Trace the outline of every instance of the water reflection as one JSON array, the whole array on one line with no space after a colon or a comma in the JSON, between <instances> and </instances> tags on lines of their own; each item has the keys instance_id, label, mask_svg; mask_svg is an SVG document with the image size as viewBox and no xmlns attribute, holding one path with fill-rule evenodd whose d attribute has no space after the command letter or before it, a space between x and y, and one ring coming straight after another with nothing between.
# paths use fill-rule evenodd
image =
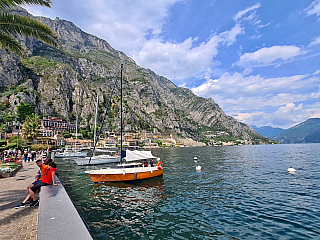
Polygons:
<instances>
[{"instance_id":1,"label":"water reflection","mask_svg":"<svg viewBox=\"0 0 320 240\"><path fill-rule=\"evenodd\" d=\"M98 235L107 236L107 231L109 235L111 231L120 232L127 228L126 232L137 231L132 229L140 228L146 225L144 219L149 215L159 210L159 206L165 197L164 190L164 181L162 176L160 176L155 178L133 182L101 183L93 184L89 194L89 203L87 204L86 211L89 217L90 227L97 231Z\"/></svg>"}]
</instances>

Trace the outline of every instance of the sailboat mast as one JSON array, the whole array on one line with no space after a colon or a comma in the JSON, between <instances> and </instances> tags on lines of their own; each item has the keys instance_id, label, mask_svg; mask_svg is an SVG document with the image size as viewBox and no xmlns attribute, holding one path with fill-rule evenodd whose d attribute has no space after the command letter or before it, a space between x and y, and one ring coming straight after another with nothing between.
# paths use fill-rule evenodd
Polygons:
<instances>
[{"instance_id":1,"label":"sailboat mast","mask_svg":"<svg viewBox=\"0 0 320 240\"><path fill-rule=\"evenodd\" d=\"M76 134L75 143L75 147L74 151L76 152L76 148L77 138L77 125L78 115L76 115Z\"/></svg>"},{"instance_id":2,"label":"sailboat mast","mask_svg":"<svg viewBox=\"0 0 320 240\"><path fill-rule=\"evenodd\" d=\"M96 107L95 112L95 118L94 133L94 138L93 138L95 142L96 140L96 129L97 119L98 105L98 93L97 95Z\"/></svg>"},{"instance_id":3,"label":"sailboat mast","mask_svg":"<svg viewBox=\"0 0 320 240\"><path fill-rule=\"evenodd\" d=\"M120 89L120 130L121 134L120 141L120 163L122 163L123 156L122 152L123 146L123 125L122 116L123 118L122 113L122 99L123 95L122 91L123 77L123 64L121 64L121 72Z\"/></svg>"}]
</instances>

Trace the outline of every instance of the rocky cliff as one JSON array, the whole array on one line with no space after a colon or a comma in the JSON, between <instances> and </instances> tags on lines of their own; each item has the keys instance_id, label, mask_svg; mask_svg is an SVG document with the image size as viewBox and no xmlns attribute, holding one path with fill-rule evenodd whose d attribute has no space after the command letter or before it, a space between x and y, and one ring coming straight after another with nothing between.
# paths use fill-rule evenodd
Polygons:
<instances>
[{"instance_id":1,"label":"rocky cliff","mask_svg":"<svg viewBox=\"0 0 320 240\"><path fill-rule=\"evenodd\" d=\"M164 131L173 131L178 134L198 140L202 138L201 131L206 130L217 130L226 131L236 137L247 140L263 138L249 126L239 122L235 119L226 115L213 99L206 99L195 95L189 89L178 87L168 79L159 75L148 69L141 68L130 58L120 51L115 50L104 40L84 32L72 23L68 21L57 19L53 20L42 17L36 18L55 30L61 37L62 46L60 50L55 50L41 42L33 39L25 38L18 39L28 47L28 57L22 60L4 50L0 50L0 75L1 103L8 99L10 103L10 111L14 112L20 100L34 105L36 113L43 115L54 115L72 119L78 113L81 126L89 128L93 123L96 95L99 99L99 118L101 119L105 110L115 80L120 77L120 64L124 63L124 122L125 130L131 130L146 129ZM106 129L119 130L119 86L115 91L105 127ZM29 14L22 9L18 9L19 14Z\"/></svg>"}]
</instances>

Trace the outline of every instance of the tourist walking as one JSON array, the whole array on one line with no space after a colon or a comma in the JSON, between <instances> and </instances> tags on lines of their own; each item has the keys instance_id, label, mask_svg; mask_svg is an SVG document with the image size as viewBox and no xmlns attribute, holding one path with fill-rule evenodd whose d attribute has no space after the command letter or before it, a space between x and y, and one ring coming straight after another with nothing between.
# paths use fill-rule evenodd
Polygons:
<instances>
[{"instance_id":1,"label":"tourist walking","mask_svg":"<svg viewBox=\"0 0 320 240\"><path fill-rule=\"evenodd\" d=\"M31 158L31 152L29 151L27 155L27 161L30 162Z\"/></svg>"},{"instance_id":2,"label":"tourist walking","mask_svg":"<svg viewBox=\"0 0 320 240\"><path fill-rule=\"evenodd\" d=\"M26 163L28 155L28 153L25 149L24 154L24 162Z\"/></svg>"}]
</instances>

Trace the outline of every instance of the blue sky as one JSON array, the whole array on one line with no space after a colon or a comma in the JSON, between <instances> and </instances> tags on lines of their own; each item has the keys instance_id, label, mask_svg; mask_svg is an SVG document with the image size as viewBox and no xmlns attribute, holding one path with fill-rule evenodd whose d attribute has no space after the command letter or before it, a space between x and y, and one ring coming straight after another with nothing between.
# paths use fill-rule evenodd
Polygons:
<instances>
[{"instance_id":1,"label":"blue sky","mask_svg":"<svg viewBox=\"0 0 320 240\"><path fill-rule=\"evenodd\" d=\"M220 106L226 114L250 125L289 128L311 117L320 117L320 0L313 1L303 0L266 0L262 1L240 0L134 0L81 0L53 0L52 9L41 7L26 7L29 12L37 16L41 15L53 19L57 17L72 22L83 30L108 41L114 48L122 51L135 60L138 65L153 70L158 74L167 77L179 86L189 88L197 95L208 98L212 97Z\"/></svg>"}]
</instances>

